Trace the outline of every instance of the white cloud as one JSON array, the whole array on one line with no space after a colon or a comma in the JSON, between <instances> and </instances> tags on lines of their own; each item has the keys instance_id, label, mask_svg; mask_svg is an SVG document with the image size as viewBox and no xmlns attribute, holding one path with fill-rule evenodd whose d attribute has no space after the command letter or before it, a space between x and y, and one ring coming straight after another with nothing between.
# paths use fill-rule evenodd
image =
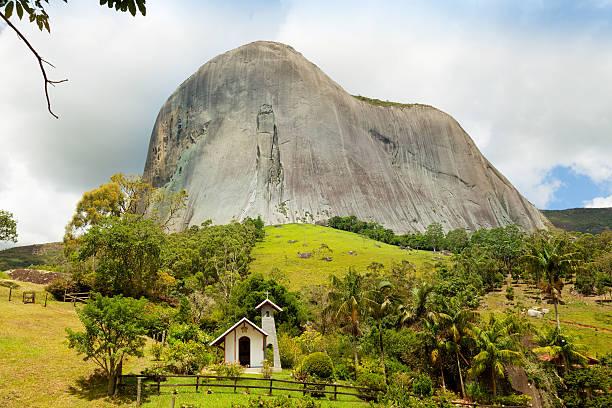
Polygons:
<instances>
[{"instance_id":1,"label":"white cloud","mask_svg":"<svg viewBox=\"0 0 612 408\"><path fill-rule=\"evenodd\" d=\"M587 200L583 202L584 207L589 208L605 208L612 207L612 195L611 195L607 197L598 197L594 198L591 200Z\"/></svg>"}]
</instances>

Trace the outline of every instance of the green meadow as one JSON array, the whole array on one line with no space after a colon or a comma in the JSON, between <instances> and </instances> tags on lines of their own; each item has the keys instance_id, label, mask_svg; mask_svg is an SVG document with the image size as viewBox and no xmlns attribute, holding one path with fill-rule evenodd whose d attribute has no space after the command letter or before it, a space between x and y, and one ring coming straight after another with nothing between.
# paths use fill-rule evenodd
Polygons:
<instances>
[{"instance_id":1,"label":"green meadow","mask_svg":"<svg viewBox=\"0 0 612 408\"><path fill-rule=\"evenodd\" d=\"M343 276L351 266L362 272L366 271L367 266L373 262L379 262L388 267L391 263L406 261L414 265L418 271L432 267L442 255L427 251L403 250L398 247L382 243L353 233L311 224L286 224L265 227L266 237L262 242L257 243L252 253L253 261L250 266L251 273L261 273L265 276L274 278L294 290L309 286L328 282L330 275ZM298 253L311 253L309 258L301 258ZM329 251L325 249L324 245L328 247ZM323 260L324 257L332 260Z\"/></svg>"}]
</instances>

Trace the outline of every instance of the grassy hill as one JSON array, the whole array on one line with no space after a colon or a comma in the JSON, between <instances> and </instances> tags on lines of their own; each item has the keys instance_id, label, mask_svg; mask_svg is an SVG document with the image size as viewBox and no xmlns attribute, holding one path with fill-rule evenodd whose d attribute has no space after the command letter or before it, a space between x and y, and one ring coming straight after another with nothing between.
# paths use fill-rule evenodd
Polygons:
<instances>
[{"instance_id":1,"label":"grassy hill","mask_svg":"<svg viewBox=\"0 0 612 408\"><path fill-rule=\"evenodd\" d=\"M371 262L375 261L387 266L394 262L408 261L420 269L433 265L442 255L426 251L409 251L363 237L357 234L316 225L306 224L286 224L277 226L269 226L265 228L266 236L264 240L256 245L252 253L254 259L250 267L251 272L259 272L269 277L273 277L293 289L327 282L330 274L343 275L351 265L363 273ZM311 253L309 258L301 258L297 253ZM322 244L326 245L331 251L325 250ZM321 260L323 256L332 260Z\"/></svg>"},{"instance_id":2,"label":"grassy hill","mask_svg":"<svg viewBox=\"0 0 612 408\"><path fill-rule=\"evenodd\" d=\"M16 269L21 268L26 268L31 265L56 265L64 263L62 252L63 247L61 242L49 243L14 247L0 251L0 270Z\"/></svg>"},{"instance_id":3,"label":"grassy hill","mask_svg":"<svg viewBox=\"0 0 612 408\"><path fill-rule=\"evenodd\" d=\"M575 209L557 210L540 210L552 223L556 227L568 231L576 231L584 233L592 233L594 234L603 232L607 228L612 228L612 208L573 208Z\"/></svg>"}]
</instances>

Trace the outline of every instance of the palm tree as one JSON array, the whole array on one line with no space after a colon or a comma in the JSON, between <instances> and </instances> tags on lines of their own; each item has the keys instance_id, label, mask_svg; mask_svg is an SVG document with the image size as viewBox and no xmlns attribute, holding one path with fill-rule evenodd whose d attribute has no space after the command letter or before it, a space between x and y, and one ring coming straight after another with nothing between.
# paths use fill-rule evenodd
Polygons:
<instances>
[{"instance_id":1,"label":"palm tree","mask_svg":"<svg viewBox=\"0 0 612 408\"><path fill-rule=\"evenodd\" d=\"M547 232L540 232L532 237L532 242L528 243L527 250L527 254L523 258L536 281L554 305L557 327L560 331L560 323L557 305L561 299L561 294L563 286L563 278L570 276L577 261L576 253L571 251L569 240L564 235L558 234L550 234Z\"/></svg>"},{"instance_id":2,"label":"palm tree","mask_svg":"<svg viewBox=\"0 0 612 408\"><path fill-rule=\"evenodd\" d=\"M383 376L385 383L387 383L386 368L384 357L384 349L382 321L386 317L392 315L394 311L395 297L393 291L393 284L388 281L380 281L374 290L369 290L366 298L365 298L370 315L376 322L379 336L379 343L382 367L383 367Z\"/></svg>"},{"instance_id":3,"label":"palm tree","mask_svg":"<svg viewBox=\"0 0 612 408\"><path fill-rule=\"evenodd\" d=\"M588 357L584 354L585 346L577 343L575 337L568 334L557 328L551 328L549 327L542 330L536 337L536 342L540 347L534 348L532 351L537 354L546 354L550 356L551 361L558 366L563 365L565 373L569 371L572 363L577 363L583 365L588 361Z\"/></svg>"},{"instance_id":4,"label":"palm tree","mask_svg":"<svg viewBox=\"0 0 612 408\"><path fill-rule=\"evenodd\" d=\"M417 323L423 318L427 318L431 320L435 320L433 312L429 310L431 295L433 291L433 286L423 281L420 286L414 287L411 291L411 299L409 304L405 305L399 305L398 310L399 313L398 326L410 326Z\"/></svg>"},{"instance_id":5,"label":"palm tree","mask_svg":"<svg viewBox=\"0 0 612 408\"><path fill-rule=\"evenodd\" d=\"M470 375L477 376L490 369L494 397L497 397L497 378L501 379L505 378L504 367L511 365L516 365L522 363L522 355L517 350L519 347L512 334L509 330L510 326L504 321L497 318L491 313L487 325L483 328L477 330L477 342L478 346L481 351L473 358L473 365L469 372Z\"/></svg>"},{"instance_id":6,"label":"palm tree","mask_svg":"<svg viewBox=\"0 0 612 408\"><path fill-rule=\"evenodd\" d=\"M353 267L349 267L349 271L343 280L333 275L331 277L331 289L328 295L330 302L330 307L337 321L341 327L352 336L353 342L353 354L355 369L357 371L358 364L357 345L357 337L362 333L360 327L364 307L363 284L363 277L355 271Z\"/></svg>"},{"instance_id":7,"label":"palm tree","mask_svg":"<svg viewBox=\"0 0 612 408\"><path fill-rule=\"evenodd\" d=\"M469 364L466 358L462 355L461 349L466 340L474 338L473 328L474 323L478 320L478 313L472 310L462 307L459 301L455 298L450 298L448 310L446 313L440 313L436 316L439 319L442 330L440 335L445 345L447 351L455 354L456 361L460 380L462 395L465 399L465 389L463 379L461 366L459 356L463 359L468 366Z\"/></svg>"}]
</instances>

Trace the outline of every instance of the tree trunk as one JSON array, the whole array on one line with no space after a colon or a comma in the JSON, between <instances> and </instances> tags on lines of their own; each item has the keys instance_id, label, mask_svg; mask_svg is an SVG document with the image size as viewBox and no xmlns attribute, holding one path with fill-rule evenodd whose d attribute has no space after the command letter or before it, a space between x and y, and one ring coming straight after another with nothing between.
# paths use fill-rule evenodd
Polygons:
<instances>
[{"instance_id":1,"label":"tree trunk","mask_svg":"<svg viewBox=\"0 0 612 408\"><path fill-rule=\"evenodd\" d=\"M556 319L557 325L557 329L560 330L560 321L557 306L557 299L553 299L553 302L555 310Z\"/></svg>"},{"instance_id":2,"label":"tree trunk","mask_svg":"<svg viewBox=\"0 0 612 408\"><path fill-rule=\"evenodd\" d=\"M385 384L387 384L386 365L385 366L384 353L384 348L382 330L379 323L378 327L379 335L380 346L381 356L381 361L383 369L383 377Z\"/></svg>"},{"instance_id":3,"label":"tree trunk","mask_svg":"<svg viewBox=\"0 0 612 408\"><path fill-rule=\"evenodd\" d=\"M113 396L115 392L116 378L116 373L114 369L111 369L109 373L108 372L107 389L107 395L109 396Z\"/></svg>"},{"instance_id":4,"label":"tree trunk","mask_svg":"<svg viewBox=\"0 0 612 408\"><path fill-rule=\"evenodd\" d=\"M442 364L440 368L441 370L442 385L443 389L446 389L445 382L444 374Z\"/></svg>"},{"instance_id":5,"label":"tree trunk","mask_svg":"<svg viewBox=\"0 0 612 408\"><path fill-rule=\"evenodd\" d=\"M498 397L497 396L496 389L496 380L495 376L494 365L492 365L492 377L493 393L494 398Z\"/></svg>"},{"instance_id":6,"label":"tree trunk","mask_svg":"<svg viewBox=\"0 0 612 408\"><path fill-rule=\"evenodd\" d=\"M458 350L456 350L456 356L458 369L461 387L462 397L465 398L466 396L461 370L459 358Z\"/></svg>"},{"instance_id":7,"label":"tree trunk","mask_svg":"<svg viewBox=\"0 0 612 408\"><path fill-rule=\"evenodd\" d=\"M355 378L357 378L358 363L357 346L357 342L356 335L354 335L353 338L353 354L354 362L355 374Z\"/></svg>"}]
</instances>

